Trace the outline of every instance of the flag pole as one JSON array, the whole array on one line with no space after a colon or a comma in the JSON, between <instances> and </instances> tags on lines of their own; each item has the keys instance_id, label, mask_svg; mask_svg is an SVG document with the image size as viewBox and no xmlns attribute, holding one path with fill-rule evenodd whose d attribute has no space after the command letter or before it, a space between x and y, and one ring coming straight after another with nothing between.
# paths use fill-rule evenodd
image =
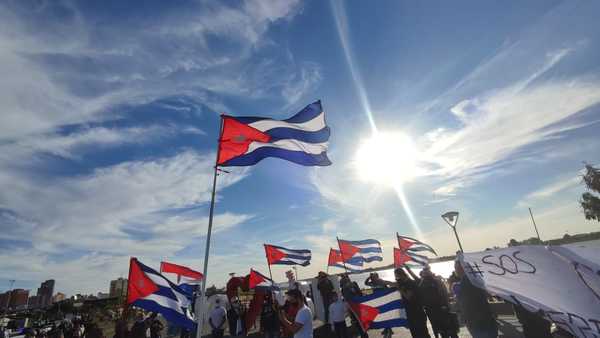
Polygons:
<instances>
[{"instance_id":1,"label":"flag pole","mask_svg":"<svg viewBox=\"0 0 600 338\"><path fill-rule=\"evenodd\" d=\"M196 338L202 337L202 332L204 320L204 306L207 277L208 262L209 258L211 235L213 220L216 190L218 171L218 163L220 152L220 144L223 126L223 114L221 114L218 143L213 178L213 182L210 207L209 212L208 230L207 231L205 254L203 273L204 275L200 297L196 298L197 329Z\"/></svg>"},{"instance_id":2,"label":"flag pole","mask_svg":"<svg viewBox=\"0 0 600 338\"><path fill-rule=\"evenodd\" d=\"M265 244L263 244L265 250L265 254L267 259L268 268L270 276L270 278L273 282L274 281L273 278L271 268L269 261L269 259L267 249L267 245Z\"/></svg>"},{"instance_id":3,"label":"flag pole","mask_svg":"<svg viewBox=\"0 0 600 338\"><path fill-rule=\"evenodd\" d=\"M342 257L342 262L346 273L348 273L348 271L345 263L345 259L343 254L343 250L341 248L339 240L339 237L336 236L336 238L338 245L339 250L340 248L340 253Z\"/></svg>"},{"instance_id":4,"label":"flag pole","mask_svg":"<svg viewBox=\"0 0 600 338\"><path fill-rule=\"evenodd\" d=\"M129 307L128 301L129 291L129 284L131 281L131 274L132 266L131 264L133 260L137 259L133 257L130 257L129 268L127 283L127 287L126 294L125 298L123 302L123 310L121 316L122 319L127 320L127 318Z\"/></svg>"}]
</instances>

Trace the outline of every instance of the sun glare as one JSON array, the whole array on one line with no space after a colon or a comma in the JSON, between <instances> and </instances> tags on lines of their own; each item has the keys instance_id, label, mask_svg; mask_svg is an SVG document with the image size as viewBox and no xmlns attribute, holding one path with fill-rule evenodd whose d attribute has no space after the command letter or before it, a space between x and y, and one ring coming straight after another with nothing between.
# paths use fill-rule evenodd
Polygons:
<instances>
[{"instance_id":1,"label":"sun glare","mask_svg":"<svg viewBox=\"0 0 600 338\"><path fill-rule=\"evenodd\" d=\"M355 162L359 177L364 180L393 186L399 184L410 181L416 177L418 173L418 152L414 145L408 136L400 132L376 132L372 137L361 142L355 158Z\"/></svg>"}]
</instances>

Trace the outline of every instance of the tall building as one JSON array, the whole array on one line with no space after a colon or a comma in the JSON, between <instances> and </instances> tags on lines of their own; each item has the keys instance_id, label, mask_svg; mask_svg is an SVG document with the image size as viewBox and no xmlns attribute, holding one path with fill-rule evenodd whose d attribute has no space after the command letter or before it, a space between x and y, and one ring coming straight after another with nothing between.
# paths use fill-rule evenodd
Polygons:
<instances>
[{"instance_id":1,"label":"tall building","mask_svg":"<svg viewBox=\"0 0 600 338\"><path fill-rule=\"evenodd\" d=\"M126 296L128 281L128 280L123 278L119 278L115 280L112 280L110 283L109 293L109 297L118 297L122 298Z\"/></svg>"},{"instance_id":2,"label":"tall building","mask_svg":"<svg viewBox=\"0 0 600 338\"><path fill-rule=\"evenodd\" d=\"M31 309L36 309L40 307L40 297L36 295L33 295L29 297L28 304L28 308Z\"/></svg>"},{"instance_id":3,"label":"tall building","mask_svg":"<svg viewBox=\"0 0 600 338\"><path fill-rule=\"evenodd\" d=\"M48 280L40 284L42 285L37 290L37 296L39 296L39 307L43 308L47 306L51 305L55 282L54 280Z\"/></svg>"},{"instance_id":4,"label":"tall building","mask_svg":"<svg viewBox=\"0 0 600 338\"><path fill-rule=\"evenodd\" d=\"M26 308L27 306L29 295L29 290L21 289L14 289L10 291L9 292L9 301L8 308L13 310L22 309Z\"/></svg>"}]
</instances>

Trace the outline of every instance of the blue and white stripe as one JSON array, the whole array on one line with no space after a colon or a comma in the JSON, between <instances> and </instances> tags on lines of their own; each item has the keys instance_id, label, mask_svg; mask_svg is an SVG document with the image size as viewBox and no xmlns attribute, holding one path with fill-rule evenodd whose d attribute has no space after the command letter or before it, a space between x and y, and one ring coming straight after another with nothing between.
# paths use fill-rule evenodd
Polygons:
<instances>
[{"instance_id":1,"label":"blue and white stripe","mask_svg":"<svg viewBox=\"0 0 600 338\"><path fill-rule=\"evenodd\" d=\"M363 269L364 262L362 258L358 257L354 257L343 263L336 263L331 266L333 266L343 268L351 272L361 272Z\"/></svg>"},{"instance_id":2,"label":"blue and white stripe","mask_svg":"<svg viewBox=\"0 0 600 338\"><path fill-rule=\"evenodd\" d=\"M310 265L311 255L311 251L307 249L288 249L280 246L270 245L272 247L286 254L286 256L277 262L272 264L277 265L297 265L306 266Z\"/></svg>"},{"instance_id":3,"label":"blue and white stripe","mask_svg":"<svg viewBox=\"0 0 600 338\"><path fill-rule=\"evenodd\" d=\"M225 166L245 166L252 165L267 157L278 157L304 166L326 166L332 164L326 155L330 134L330 130L325 121L325 116L320 101L316 101L289 119L283 120L276 120L268 118L252 117L234 117L238 121L267 134L272 138L269 142L252 142L245 154L236 157L221 165Z\"/></svg>"},{"instance_id":4,"label":"blue and white stripe","mask_svg":"<svg viewBox=\"0 0 600 338\"><path fill-rule=\"evenodd\" d=\"M406 313L403 302L401 300L401 294L397 289L393 288L391 289L380 289L373 292L372 294L353 298L352 302L358 303L372 307L377 308L379 314L374 319L368 329L378 329L408 326Z\"/></svg>"},{"instance_id":5,"label":"blue and white stripe","mask_svg":"<svg viewBox=\"0 0 600 338\"><path fill-rule=\"evenodd\" d=\"M352 241L340 240L340 242L344 242L360 249L361 250L354 254L352 258L359 257L365 262L382 261L383 259L381 244L379 241L372 239L368 239L366 240L356 241ZM344 257L345 261L346 260L351 258Z\"/></svg>"},{"instance_id":6,"label":"blue and white stripe","mask_svg":"<svg viewBox=\"0 0 600 338\"><path fill-rule=\"evenodd\" d=\"M196 324L193 313L191 312L192 306L192 300L189 294L178 286L170 281L165 277L153 269L143 264L138 261L137 263L148 278L152 280L159 288L159 290L145 297L140 298L133 302L132 305L139 307L148 311L159 313L169 322L189 330L196 330Z\"/></svg>"}]
</instances>

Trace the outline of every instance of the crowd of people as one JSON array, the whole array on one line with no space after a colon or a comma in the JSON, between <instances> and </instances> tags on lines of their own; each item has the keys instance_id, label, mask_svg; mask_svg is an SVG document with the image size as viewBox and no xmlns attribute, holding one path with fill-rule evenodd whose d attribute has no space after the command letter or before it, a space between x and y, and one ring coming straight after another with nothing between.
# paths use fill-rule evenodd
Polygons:
<instances>
[{"instance_id":1,"label":"crowd of people","mask_svg":"<svg viewBox=\"0 0 600 338\"><path fill-rule=\"evenodd\" d=\"M397 288L403 302L406 315L407 325L413 338L458 338L461 321L473 338L491 338L498 337L498 324L489 302L490 296L483 290L473 285L465 276L461 265L457 263L453 274L445 281L426 267L420 271L418 276L407 266L395 269L395 282L383 280L377 273L371 273L364 285L375 291L380 289ZM286 337L303 338L313 337L312 321L313 315L306 298L297 287L287 292L285 305L281 306L269 295L265 298L260 320L260 330L266 338ZM355 314L350 310L346 300L363 295L361 287L346 274L340 276L339 294L332 281L326 273L320 272L317 278L317 286L325 310L324 317L332 336L338 338L349 338L354 331L363 338L370 336L362 328ZM550 323L537 314L529 312L525 308L516 306L515 312L523 327L523 333L526 338L541 338L552 337L550 330ZM393 329L385 329L382 333L384 337L391 337ZM350 317L351 327L346 326L346 317ZM215 338L222 337L216 332ZM431 331L426 321L430 323Z\"/></svg>"}]
</instances>

